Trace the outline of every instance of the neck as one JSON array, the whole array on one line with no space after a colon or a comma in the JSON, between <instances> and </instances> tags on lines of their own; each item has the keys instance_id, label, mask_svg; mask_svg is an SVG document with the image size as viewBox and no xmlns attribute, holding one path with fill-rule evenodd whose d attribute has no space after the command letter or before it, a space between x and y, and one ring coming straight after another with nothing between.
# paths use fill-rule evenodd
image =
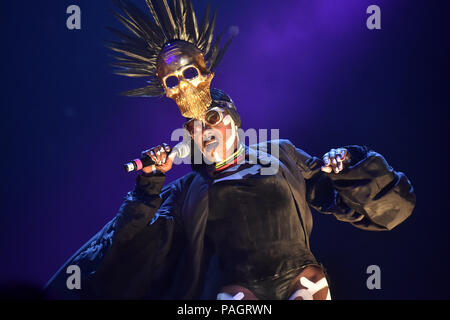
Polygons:
<instances>
[{"instance_id":1,"label":"neck","mask_svg":"<svg viewBox=\"0 0 450 320\"><path fill-rule=\"evenodd\" d=\"M220 171L230 167L236 164L241 160L244 155L244 151L245 149L243 144L239 143L238 146L235 151L228 157L224 160L216 163L215 165L215 169L216 171Z\"/></svg>"}]
</instances>

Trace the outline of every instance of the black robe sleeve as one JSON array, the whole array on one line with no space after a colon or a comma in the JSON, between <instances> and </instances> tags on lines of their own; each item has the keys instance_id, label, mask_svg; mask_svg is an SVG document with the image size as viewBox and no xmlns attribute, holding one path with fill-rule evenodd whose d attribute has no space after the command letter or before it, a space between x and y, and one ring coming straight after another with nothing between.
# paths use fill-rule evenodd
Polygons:
<instances>
[{"instance_id":1,"label":"black robe sleeve","mask_svg":"<svg viewBox=\"0 0 450 320\"><path fill-rule=\"evenodd\" d=\"M381 231L392 229L401 223L412 213L416 200L413 188L407 177L401 172L395 171L386 161L383 156L363 146L344 146L349 151L351 161L348 167L339 173L325 173L320 170L323 163L321 159L311 156L294 146L290 141L284 140L282 145L295 160L306 181L307 195L307 201L311 207L324 214L333 214L338 220L350 223L356 227L367 230Z\"/></svg>"},{"instance_id":2,"label":"black robe sleeve","mask_svg":"<svg viewBox=\"0 0 450 320\"><path fill-rule=\"evenodd\" d=\"M111 221L68 260L49 282L46 287L46 293L50 298L67 299L121 299L164 298L165 292L170 285L170 273L175 264L177 253L173 251L181 246L171 246L182 237L182 228L177 218L179 209L179 196L182 183L180 179L162 188L165 178L162 174L139 175L134 190L128 193L116 217ZM66 271L69 265L77 265L81 272L81 289L68 290L66 282L69 275Z\"/></svg>"}]
</instances>

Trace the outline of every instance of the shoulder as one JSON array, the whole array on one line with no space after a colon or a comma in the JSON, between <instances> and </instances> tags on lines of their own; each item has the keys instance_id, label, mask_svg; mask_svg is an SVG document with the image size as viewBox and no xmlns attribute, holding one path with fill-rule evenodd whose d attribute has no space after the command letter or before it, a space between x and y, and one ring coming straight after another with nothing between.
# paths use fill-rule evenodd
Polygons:
<instances>
[{"instance_id":1,"label":"shoulder","mask_svg":"<svg viewBox=\"0 0 450 320\"><path fill-rule=\"evenodd\" d=\"M295 148L295 147L290 140L284 139L274 139L276 140L271 140L250 145L249 148L261 150L267 149L271 147L275 147L277 146L284 149Z\"/></svg>"},{"instance_id":2,"label":"shoulder","mask_svg":"<svg viewBox=\"0 0 450 320\"><path fill-rule=\"evenodd\" d=\"M306 158L312 157L307 153L301 149L297 148L290 140L286 139L274 139L276 140L271 140L248 146L250 148L260 150L264 152L269 152L274 153L275 149L273 148L277 148L281 153L285 153L292 157L296 157L300 156Z\"/></svg>"}]
</instances>

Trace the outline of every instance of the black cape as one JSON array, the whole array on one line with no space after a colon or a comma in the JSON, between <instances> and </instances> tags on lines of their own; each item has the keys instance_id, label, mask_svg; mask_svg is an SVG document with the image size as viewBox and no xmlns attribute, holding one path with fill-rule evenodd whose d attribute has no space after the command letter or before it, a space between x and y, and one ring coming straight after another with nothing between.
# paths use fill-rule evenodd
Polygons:
<instances>
[{"instance_id":1,"label":"black cape","mask_svg":"<svg viewBox=\"0 0 450 320\"><path fill-rule=\"evenodd\" d=\"M67 299L196 299L200 298L213 299L217 293L214 281L217 269L213 248L204 240L208 209L207 200L211 177L208 167L200 167L164 187L165 176L161 174L147 175L138 175L134 190L128 193L117 215L69 259L46 285L46 292L50 298ZM361 146L346 146L351 155L351 165L338 174L321 172L322 160L311 156L296 147L288 140L275 140L263 144L250 146L248 150L258 150L259 154L278 149L277 157L283 164L285 177L290 187L297 206L304 231L308 239L312 229L312 217L310 207L321 213L333 215L337 220L344 221L362 229L376 231L390 230L402 222L411 214L415 204L415 196L410 181L403 173L394 171L380 154ZM69 265L79 265L81 272L81 289L68 289L66 281L70 275L66 271Z\"/></svg>"}]
</instances>

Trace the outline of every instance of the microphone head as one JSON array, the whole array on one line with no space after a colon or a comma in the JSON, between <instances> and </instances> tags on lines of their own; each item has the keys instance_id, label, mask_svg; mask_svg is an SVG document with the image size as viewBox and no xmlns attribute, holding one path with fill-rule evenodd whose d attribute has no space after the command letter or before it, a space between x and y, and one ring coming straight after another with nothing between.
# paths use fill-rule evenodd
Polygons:
<instances>
[{"instance_id":1,"label":"microphone head","mask_svg":"<svg viewBox=\"0 0 450 320\"><path fill-rule=\"evenodd\" d=\"M182 141L183 142L178 143L174 148L178 157L180 158L184 158L190 155L190 145Z\"/></svg>"}]
</instances>

